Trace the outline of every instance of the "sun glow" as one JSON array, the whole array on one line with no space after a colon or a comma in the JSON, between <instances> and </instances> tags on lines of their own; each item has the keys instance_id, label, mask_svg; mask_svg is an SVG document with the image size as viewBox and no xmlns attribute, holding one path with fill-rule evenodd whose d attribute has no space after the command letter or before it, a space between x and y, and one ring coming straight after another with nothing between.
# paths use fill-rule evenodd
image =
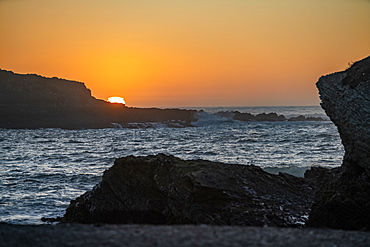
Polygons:
<instances>
[{"instance_id":1,"label":"sun glow","mask_svg":"<svg viewBox=\"0 0 370 247\"><path fill-rule=\"evenodd\" d=\"M125 98L120 97L116 97L117 96L113 97L109 97L108 99L108 102L111 103L121 104L125 105L126 103L124 99Z\"/></svg>"},{"instance_id":2,"label":"sun glow","mask_svg":"<svg viewBox=\"0 0 370 247\"><path fill-rule=\"evenodd\" d=\"M311 0L290 0L270 1L266 0L192 1L120 1L116 0L104 1L92 0L88 6L84 0L49 1L41 0L17 1L0 0L0 68L23 74L34 73L47 77L56 77L83 82L95 98L106 100L111 96L125 95L129 105L137 107L229 106L274 105L318 105L320 101L315 84L319 76L345 69L349 61L355 61L365 58L369 52L370 35L369 28L370 0ZM122 103L116 103L120 109Z\"/></svg>"}]
</instances>

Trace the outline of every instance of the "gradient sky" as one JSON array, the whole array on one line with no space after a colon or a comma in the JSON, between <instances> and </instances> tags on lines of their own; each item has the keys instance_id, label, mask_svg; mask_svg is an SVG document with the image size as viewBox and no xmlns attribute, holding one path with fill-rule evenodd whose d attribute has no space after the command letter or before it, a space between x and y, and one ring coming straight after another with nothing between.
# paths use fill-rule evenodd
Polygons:
<instances>
[{"instance_id":1,"label":"gradient sky","mask_svg":"<svg viewBox=\"0 0 370 247\"><path fill-rule=\"evenodd\" d=\"M189 106L237 106L270 105L317 105L319 101L315 83L320 76L347 68L349 62L358 60L370 55L370 0L170 0L0 0L0 68L20 73L34 73L49 77L65 78L84 82L94 96L105 100L111 96L123 96L129 106L151 106L166 107Z\"/></svg>"}]
</instances>

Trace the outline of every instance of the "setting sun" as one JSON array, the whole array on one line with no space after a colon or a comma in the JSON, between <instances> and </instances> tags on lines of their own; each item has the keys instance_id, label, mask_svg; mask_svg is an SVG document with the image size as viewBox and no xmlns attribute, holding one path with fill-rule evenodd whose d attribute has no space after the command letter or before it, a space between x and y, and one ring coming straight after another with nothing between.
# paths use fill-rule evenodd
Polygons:
<instances>
[{"instance_id":1,"label":"setting sun","mask_svg":"<svg viewBox=\"0 0 370 247\"><path fill-rule=\"evenodd\" d=\"M124 99L125 98L119 97L109 97L108 100L108 102L112 103L123 104L125 105L126 103Z\"/></svg>"}]
</instances>

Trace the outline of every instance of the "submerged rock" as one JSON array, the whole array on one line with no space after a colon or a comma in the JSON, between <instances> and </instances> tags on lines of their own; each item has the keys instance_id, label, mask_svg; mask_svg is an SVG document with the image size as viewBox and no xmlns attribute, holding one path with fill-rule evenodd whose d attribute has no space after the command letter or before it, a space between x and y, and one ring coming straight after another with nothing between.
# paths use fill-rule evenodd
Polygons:
<instances>
[{"instance_id":1,"label":"submerged rock","mask_svg":"<svg viewBox=\"0 0 370 247\"><path fill-rule=\"evenodd\" d=\"M138 157L130 156L117 159L112 167L105 171L101 182L90 191L72 201L67 209L63 220L67 222L90 223L120 223L177 224L202 224L225 225L266 226L284 226L297 227L302 226L307 218L313 198L315 182L286 174L272 175L253 165L236 165L200 160L183 160L175 157L162 154L154 156Z\"/></svg>"},{"instance_id":2,"label":"submerged rock","mask_svg":"<svg viewBox=\"0 0 370 247\"><path fill-rule=\"evenodd\" d=\"M342 166L341 168L335 169L323 179L318 189L317 194L308 223L309 226L318 227L325 227L358 230L370 230L370 57L368 57L354 64L348 70L321 77L317 83L323 108L327 114L337 127L345 149L345 153Z\"/></svg>"}]
</instances>

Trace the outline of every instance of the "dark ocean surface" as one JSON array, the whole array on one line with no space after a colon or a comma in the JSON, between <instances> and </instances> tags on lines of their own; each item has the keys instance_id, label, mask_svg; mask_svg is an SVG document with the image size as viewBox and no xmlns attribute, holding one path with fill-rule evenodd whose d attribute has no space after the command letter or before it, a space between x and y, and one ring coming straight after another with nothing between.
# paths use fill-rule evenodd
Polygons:
<instances>
[{"instance_id":1,"label":"dark ocean surface","mask_svg":"<svg viewBox=\"0 0 370 247\"><path fill-rule=\"evenodd\" d=\"M317 105L307 107L232 107L190 108L204 111L197 122L193 123L196 127L180 128L166 128L159 124L155 128L145 129L100 129L70 130L54 129L20 130L0 129L0 222L19 224L44 224L39 218L62 216L70 201L90 189L100 181L103 171L112 166L115 158L130 155L140 156L161 153L170 154L185 159L203 159L228 163L251 164L259 166L272 173L285 172L298 176L303 176L304 171L313 166L335 167L341 164L344 151L336 128L331 121L299 122L242 122L218 117L211 114L220 111L233 111L248 112L254 114L275 112L288 118L299 115L320 117L328 119L322 109Z\"/></svg>"}]
</instances>

